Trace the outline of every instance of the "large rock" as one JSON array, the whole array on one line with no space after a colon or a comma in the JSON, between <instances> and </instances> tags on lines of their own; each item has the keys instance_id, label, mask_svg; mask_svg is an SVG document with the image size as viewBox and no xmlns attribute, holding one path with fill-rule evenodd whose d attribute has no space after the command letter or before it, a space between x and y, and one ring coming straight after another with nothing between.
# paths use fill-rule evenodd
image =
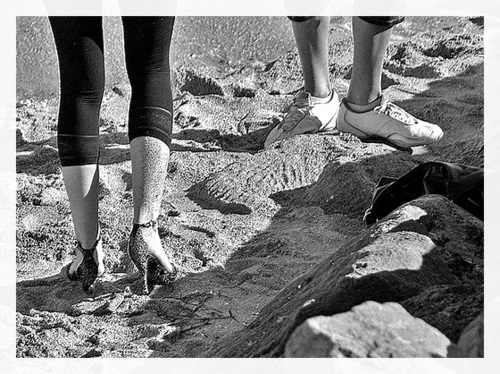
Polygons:
<instances>
[{"instance_id":1,"label":"large rock","mask_svg":"<svg viewBox=\"0 0 500 374\"><path fill-rule=\"evenodd\" d=\"M463 330L470 323L481 313L484 307L484 295L482 282L477 284L463 285L443 285L429 288L420 294L400 303L404 308L415 317L420 318L446 335L453 343L457 343Z\"/></svg>"},{"instance_id":2,"label":"large rock","mask_svg":"<svg viewBox=\"0 0 500 374\"><path fill-rule=\"evenodd\" d=\"M399 303L387 303L381 304L371 301L367 301L348 312L335 315L330 317L320 316L308 319L294 331L286 345L285 352L285 357L330 357L337 358L341 357L356 358L446 357L450 342L448 338L435 328L409 314Z\"/></svg>"},{"instance_id":3,"label":"large rock","mask_svg":"<svg viewBox=\"0 0 500 374\"><path fill-rule=\"evenodd\" d=\"M463 331L455 348L450 353L449 357L457 357L480 358L484 358L484 315L482 312L478 317L471 322Z\"/></svg>"},{"instance_id":4,"label":"large rock","mask_svg":"<svg viewBox=\"0 0 500 374\"><path fill-rule=\"evenodd\" d=\"M263 308L256 319L247 327L219 343L210 354L217 356L230 357L283 356L286 341L295 328L310 317L321 315L328 316L349 311L354 306L369 300L381 302L400 302L418 295L432 286L469 284L472 278L482 283L483 225L481 221L442 196L430 195L413 201L397 209L383 220L355 238L323 261L318 266L291 283L267 305ZM469 263L471 258L475 259L473 266L460 266Z\"/></svg>"}]
</instances>

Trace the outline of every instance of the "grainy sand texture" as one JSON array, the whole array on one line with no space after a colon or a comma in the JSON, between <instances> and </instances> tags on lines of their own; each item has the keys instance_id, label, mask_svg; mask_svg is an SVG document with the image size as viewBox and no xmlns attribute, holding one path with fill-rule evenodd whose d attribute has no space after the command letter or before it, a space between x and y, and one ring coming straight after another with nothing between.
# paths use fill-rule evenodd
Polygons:
<instances>
[{"instance_id":1,"label":"grainy sand texture","mask_svg":"<svg viewBox=\"0 0 500 374\"><path fill-rule=\"evenodd\" d=\"M228 342L242 342L241 335L266 310L266 306L296 279L316 269L320 263L368 233L363 223L363 212L369 207L375 182L382 176L398 177L425 161L444 161L484 167L483 98L483 18L462 17L410 17L396 27L384 62L383 85L386 96L415 116L440 125L446 135L437 143L406 153L381 144L365 144L349 134L300 135L268 150L262 147L267 134L280 121L286 107L302 84L300 65L288 20L276 18L181 19L177 21L172 48L172 82L174 94L174 131L168 177L158 224L164 249L181 271L179 280L172 286L157 286L150 295L140 295L140 277L128 258L126 247L132 221L131 166L126 125L130 88L124 72L120 22L116 17L105 21L108 77L101 115L100 218L107 273L97 285L94 296L84 294L79 284L68 280L62 269L72 261L75 244L68 200L65 192L56 147L56 128L58 104L57 71L50 30L45 19L18 18L17 187L17 357L154 357L283 356L283 349L243 349L235 343L233 353ZM349 84L353 50L350 17L333 17L330 29L330 74L333 87L344 98ZM482 279L468 280L475 291L466 295L478 305L482 304ZM223 30L230 30L236 41L225 41ZM467 323L477 317L478 310L461 321ZM45 44L39 53L33 43L40 40ZM447 337L455 344L460 334Z\"/></svg>"}]
</instances>

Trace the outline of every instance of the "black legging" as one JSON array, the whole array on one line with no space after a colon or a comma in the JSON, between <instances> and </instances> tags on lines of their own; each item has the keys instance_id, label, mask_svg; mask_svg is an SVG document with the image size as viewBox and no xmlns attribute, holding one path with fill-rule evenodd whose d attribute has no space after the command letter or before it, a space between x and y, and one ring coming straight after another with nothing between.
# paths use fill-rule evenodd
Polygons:
<instances>
[{"instance_id":1,"label":"black legging","mask_svg":"<svg viewBox=\"0 0 500 374\"><path fill-rule=\"evenodd\" d=\"M98 163L99 153L99 115L104 89L104 63L102 21L102 17L49 17L59 59L60 81L60 104L58 122L58 141L59 155L62 166L72 166ZM153 136L170 146L172 130L172 98L170 82L169 49L174 21L174 17L122 17L126 66L132 90L129 114L129 140L142 136Z\"/></svg>"},{"instance_id":2,"label":"black legging","mask_svg":"<svg viewBox=\"0 0 500 374\"><path fill-rule=\"evenodd\" d=\"M357 17L369 23L374 25L391 27L404 21L404 16L371 16L369 17ZM314 17L312 16L288 16L289 19L294 22L304 22Z\"/></svg>"}]
</instances>

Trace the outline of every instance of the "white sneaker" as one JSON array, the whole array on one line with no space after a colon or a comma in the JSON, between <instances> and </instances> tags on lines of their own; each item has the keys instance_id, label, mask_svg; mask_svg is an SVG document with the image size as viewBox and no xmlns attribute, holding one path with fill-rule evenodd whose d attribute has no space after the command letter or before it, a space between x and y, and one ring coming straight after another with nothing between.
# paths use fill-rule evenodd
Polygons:
<instances>
[{"instance_id":1,"label":"white sneaker","mask_svg":"<svg viewBox=\"0 0 500 374\"><path fill-rule=\"evenodd\" d=\"M285 116L282 122L277 125L269 134L264 144L267 147L276 141L280 141L300 134L322 132L333 132L337 134L336 127L336 120L339 108L339 99L337 93L332 90L332 92L329 97L324 99L313 97L307 92L303 91L299 92L295 97L288 112Z\"/></svg>"},{"instance_id":2,"label":"white sneaker","mask_svg":"<svg viewBox=\"0 0 500 374\"><path fill-rule=\"evenodd\" d=\"M384 143L397 149L406 150L412 147L426 145L441 139L443 132L439 126L424 121L416 118L405 111L393 103L387 101L383 102L372 110L364 113L356 113L349 109L347 101L344 99L341 104L336 124L338 131L350 133L356 136L363 142L369 142Z\"/></svg>"}]
</instances>

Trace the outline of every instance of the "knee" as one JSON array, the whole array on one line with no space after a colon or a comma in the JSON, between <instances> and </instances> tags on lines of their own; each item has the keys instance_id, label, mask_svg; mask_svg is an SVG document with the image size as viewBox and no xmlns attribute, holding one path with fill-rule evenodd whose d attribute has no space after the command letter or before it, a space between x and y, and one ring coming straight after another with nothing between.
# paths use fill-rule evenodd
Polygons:
<instances>
[{"instance_id":1,"label":"knee","mask_svg":"<svg viewBox=\"0 0 500 374\"><path fill-rule=\"evenodd\" d=\"M153 83L156 85L162 85L162 82L166 82L170 80L170 67L168 62L164 59L152 59L151 61L143 62L138 63L138 62L128 64L127 68L127 72L132 89L133 90L139 90L148 84Z\"/></svg>"},{"instance_id":2,"label":"knee","mask_svg":"<svg viewBox=\"0 0 500 374\"><path fill-rule=\"evenodd\" d=\"M101 102L104 94L104 80L97 79L93 80L82 79L78 81L69 82L65 84L61 84L61 100L67 101L73 101L76 105L83 104L83 105L100 107Z\"/></svg>"}]
</instances>

